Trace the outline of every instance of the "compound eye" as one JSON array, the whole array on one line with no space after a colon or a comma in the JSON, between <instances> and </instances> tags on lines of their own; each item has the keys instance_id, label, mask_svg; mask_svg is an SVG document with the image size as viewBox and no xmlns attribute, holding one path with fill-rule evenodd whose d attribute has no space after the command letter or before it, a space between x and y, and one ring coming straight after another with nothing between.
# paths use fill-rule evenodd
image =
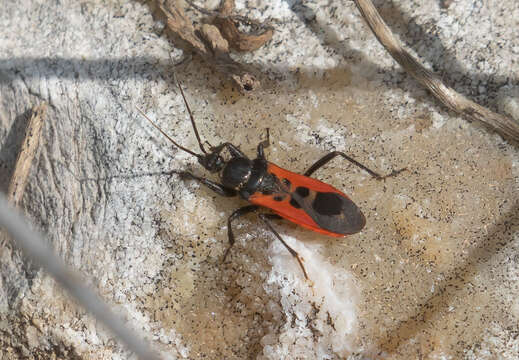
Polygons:
<instances>
[{"instance_id":1,"label":"compound eye","mask_svg":"<svg viewBox=\"0 0 519 360\"><path fill-rule=\"evenodd\" d=\"M225 164L225 163L224 159L220 156L218 156L216 160L216 167L218 171L222 169Z\"/></svg>"},{"instance_id":2,"label":"compound eye","mask_svg":"<svg viewBox=\"0 0 519 360\"><path fill-rule=\"evenodd\" d=\"M213 154L211 154L208 159L207 169L212 172L217 172L219 171L224 167L225 163L224 159L219 155Z\"/></svg>"}]
</instances>

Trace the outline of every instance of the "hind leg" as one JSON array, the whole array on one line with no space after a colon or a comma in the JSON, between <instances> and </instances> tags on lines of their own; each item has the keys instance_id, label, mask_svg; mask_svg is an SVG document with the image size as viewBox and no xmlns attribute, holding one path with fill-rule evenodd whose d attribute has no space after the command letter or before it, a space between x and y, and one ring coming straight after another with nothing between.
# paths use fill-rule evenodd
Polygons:
<instances>
[{"instance_id":1,"label":"hind leg","mask_svg":"<svg viewBox=\"0 0 519 360\"><path fill-rule=\"evenodd\" d=\"M259 214L258 216L260 217L267 226L272 233L280 240L285 247L290 253L290 254L296 258L302 270L306 280L310 280L303 264L304 260L298 253L298 252L291 248L282 238L279 234L273 227L270 222L269 219L277 219L281 218L278 215L274 214Z\"/></svg>"},{"instance_id":2,"label":"hind leg","mask_svg":"<svg viewBox=\"0 0 519 360\"><path fill-rule=\"evenodd\" d=\"M266 139L260 142L257 147L257 157L265 160L264 149L270 146L270 135L269 128L266 128L266 131L267 135Z\"/></svg>"},{"instance_id":3,"label":"hind leg","mask_svg":"<svg viewBox=\"0 0 519 360\"><path fill-rule=\"evenodd\" d=\"M309 169L305 171L304 176L311 176L315 171L319 169L325 165L333 159L338 156L340 156L347 160L358 167L362 169L368 173L373 177L378 180L382 180L388 177L395 176L407 168L403 168L398 170L393 170L390 174L383 176L380 175L374 171L368 168L359 162L342 152L334 151L324 156L313 164Z\"/></svg>"}]
</instances>

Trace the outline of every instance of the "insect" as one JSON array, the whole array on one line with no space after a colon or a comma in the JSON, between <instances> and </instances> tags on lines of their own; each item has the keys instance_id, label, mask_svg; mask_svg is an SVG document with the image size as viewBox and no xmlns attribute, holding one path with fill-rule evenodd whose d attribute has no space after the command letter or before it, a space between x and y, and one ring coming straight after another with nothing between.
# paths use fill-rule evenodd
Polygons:
<instances>
[{"instance_id":1,"label":"insect","mask_svg":"<svg viewBox=\"0 0 519 360\"><path fill-rule=\"evenodd\" d=\"M227 223L229 245L223 257L224 262L236 239L232 227L233 220L262 208L270 209L273 213L260 213L259 217L297 260L306 279L309 280L302 257L286 243L269 221L283 218L316 232L334 237L342 237L356 233L362 230L366 222L364 215L359 208L347 195L330 185L310 177L317 170L339 155L365 171L378 180L397 174L406 169L394 171L388 175L381 176L342 152L334 151L321 158L302 174L295 173L282 168L268 161L263 150L270 145L269 128L266 129L267 135L266 139L257 145L257 158L251 160L236 146L228 142L213 147L209 143L209 150L205 149L198 132L193 115L179 81L176 81L189 115L196 138L202 153L200 154L184 147L176 142L138 108L137 110L176 147L196 157L201 165L210 173L220 173L220 183L198 176L186 171L173 172L199 182L218 194L227 197L239 196L251 204L235 210L228 218ZM225 148L230 155L230 160L225 160L221 154Z\"/></svg>"}]
</instances>

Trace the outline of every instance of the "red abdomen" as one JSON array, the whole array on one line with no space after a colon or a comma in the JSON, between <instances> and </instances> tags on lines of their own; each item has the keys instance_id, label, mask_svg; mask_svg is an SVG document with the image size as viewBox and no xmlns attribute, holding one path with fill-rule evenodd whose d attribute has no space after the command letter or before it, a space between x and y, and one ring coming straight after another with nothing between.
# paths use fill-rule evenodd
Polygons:
<instances>
[{"instance_id":1,"label":"red abdomen","mask_svg":"<svg viewBox=\"0 0 519 360\"><path fill-rule=\"evenodd\" d=\"M283 169L269 162L267 172L275 176L283 185L286 191L273 193L268 195L259 192L251 195L248 200L253 204L259 205L270 209L277 214L286 219L316 232L336 237L341 237L359 232L365 226L365 218L361 211L348 196L332 186L318 180Z\"/></svg>"}]
</instances>

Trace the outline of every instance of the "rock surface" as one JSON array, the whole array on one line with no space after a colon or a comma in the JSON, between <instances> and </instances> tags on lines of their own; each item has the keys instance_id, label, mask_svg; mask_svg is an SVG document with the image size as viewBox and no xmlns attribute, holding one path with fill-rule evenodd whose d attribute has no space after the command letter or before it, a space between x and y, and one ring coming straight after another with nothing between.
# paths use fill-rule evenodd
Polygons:
<instances>
[{"instance_id":1,"label":"rock surface","mask_svg":"<svg viewBox=\"0 0 519 360\"><path fill-rule=\"evenodd\" d=\"M146 3L122 1L99 3L81 1L43 2L28 0L4 3L0 15L0 181L0 190L6 191L26 113L34 105L42 101L49 103L39 156L35 161L21 207L63 259L82 273L103 298L167 358L243 359L334 358L429 358L519 358L519 315L518 262L519 244L518 151L515 145L446 111L400 69L373 37L352 2L237 1L237 12L261 21L271 17L276 31L272 41L257 51L236 57L261 69L262 90L247 96L238 95L224 78L195 58L175 69L173 65L183 54L165 37L163 24L155 22ZM406 166L409 171L380 183L338 158L315 175L345 191L363 210L369 223L361 233L341 240L321 236L282 221L273 225L303 255L314 289L304 282L297 263L253 215L237 222L237 242L225 264L220 262L227 245L226 218L243 201L220 197L190 181L159 174L169 169L187 169L204 174L193 158L173 148L134 108L138 106L185 147L198 149L185 109L171 72L175 71L183 85L203 138L214 144L230 140L252 157L268 126L272 144L267 150L268 159L293 171L302 171L330 150L342 150L381 174ZM388 24L416 55L454 88L486 106L518 118L519 2L427 1L374 2ZM1 358L124 359L133 357L36 266L26 263L8 248L1 249L0 340Z\"/></svg>"}]
</instances>

